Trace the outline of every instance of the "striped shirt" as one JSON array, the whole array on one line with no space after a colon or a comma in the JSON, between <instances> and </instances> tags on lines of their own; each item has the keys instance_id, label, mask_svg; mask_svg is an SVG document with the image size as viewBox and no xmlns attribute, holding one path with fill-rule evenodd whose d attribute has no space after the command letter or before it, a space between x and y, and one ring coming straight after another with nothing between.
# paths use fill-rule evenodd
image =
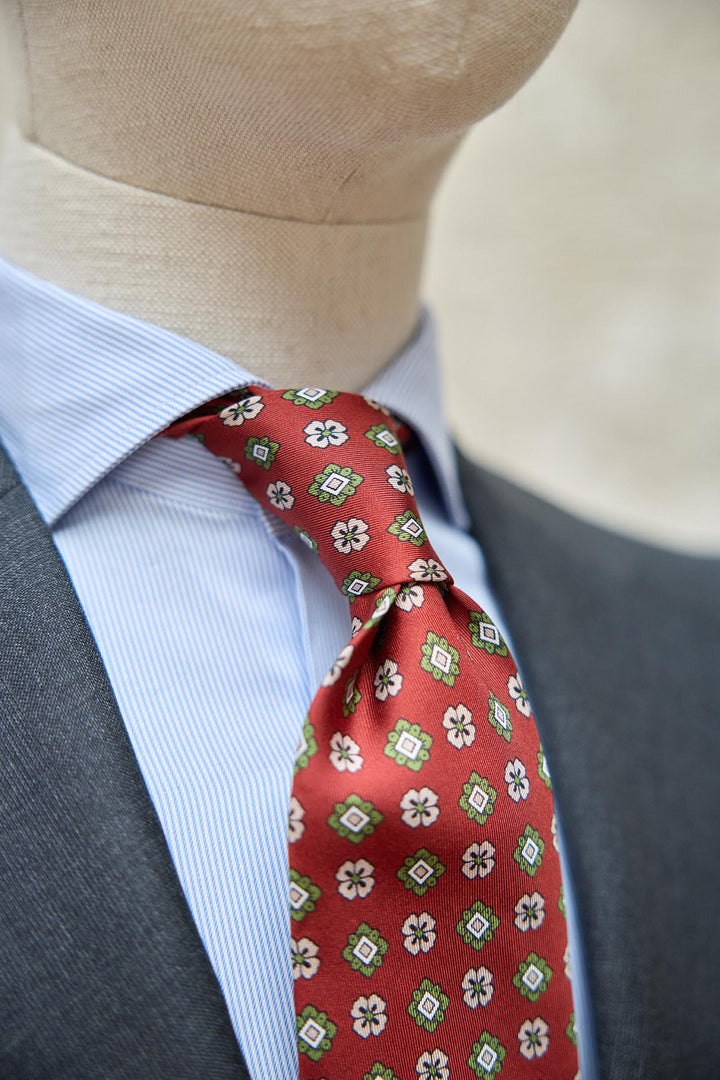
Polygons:
<instances>
[{"instance_id":1,"label":"striped shirt","mask_svg":"<svg viewBox=\"0 0 720 1080\"><path fill-rule=\"evenodd\" d=\"M193 439L151 439L171 421L217 395L263 379L189 340L99 306L41 281L0 259L0 435L58 546L93 633L188 903L216 974L253 1080L295 1080L297 1063L288 925L287 814L294 756L303 717L325 672L351 635L348 604L321 563L283 522L265 512L227 467ZM432 315L424 307L412 341L364 391L406 420L419 437L408 457L419 509L432 544L460 587L486 609L512 644L488 584L481 550L470 535L452 448L443 420ZM569 876L564 868L583 1077L588 1080L591 1060L581 1041L586 997Z\"/></svg>"}]
</instances>

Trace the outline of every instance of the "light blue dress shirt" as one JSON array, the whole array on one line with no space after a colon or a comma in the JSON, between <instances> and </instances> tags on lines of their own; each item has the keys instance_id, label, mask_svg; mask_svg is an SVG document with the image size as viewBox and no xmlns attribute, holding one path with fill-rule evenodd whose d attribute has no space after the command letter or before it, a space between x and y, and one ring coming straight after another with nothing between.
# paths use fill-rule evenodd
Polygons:
<instances>
[{"instance_id":1,"label":"light blue dress shirt","mask_svg":"<svg viewBox=\"0 0 720 1080\"><path fill-rule=\"evenodd\" d=\"M350 636L349 605L318 558L281 521L265 512L227 467L193 439L151 439L173 420L211 398L259 378L195 343L69 294L0 260L0 436L53 535L92 630L196 925L216 973L253 1080L295 1080L297 1063L288 927L287 812L294 756L304 715L324 674ZM480 547L470 536L452 446L443 422L432 316L424 308L413 340L364 391L412 424L420 443L407 459L429 539L458 584L490 614L513 647L488 581ZM590 1018L570 876L563 866L583 1080L593 1080Z\"/></svg>"}]
</instances>

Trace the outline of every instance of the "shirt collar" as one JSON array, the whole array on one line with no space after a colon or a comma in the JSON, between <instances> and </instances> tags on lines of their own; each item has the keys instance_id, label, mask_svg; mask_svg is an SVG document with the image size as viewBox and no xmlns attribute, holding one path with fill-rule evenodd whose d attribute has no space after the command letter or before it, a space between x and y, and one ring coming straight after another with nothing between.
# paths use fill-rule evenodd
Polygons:
<instances>
[{"instance_id":1,"label":"shirt collar","mask_svg":"<svg viewBox=\"0 0 720 1080\"><path fill-rule=\"evenodd\" d=\"M226 358L169 331L113 311L61 289L18 268L0 257L0 381L5 389L0 397L0 434L43 519L51 526L106 474L175 419L208 400L249 383L269 385ZM443 423L437 364L434 319L424 306L412 340L364 391L414 427L432 466L452 522L466 529L467 523L451 441Z\"/></svg>"}]
</instances>

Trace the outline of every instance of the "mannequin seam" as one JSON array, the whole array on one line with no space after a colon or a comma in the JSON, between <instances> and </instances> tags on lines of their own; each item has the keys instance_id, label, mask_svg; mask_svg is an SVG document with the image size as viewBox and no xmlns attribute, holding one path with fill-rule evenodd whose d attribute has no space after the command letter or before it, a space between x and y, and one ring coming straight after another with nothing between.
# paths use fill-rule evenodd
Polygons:
<instances>
[{"instance_id":1,"label":"mannequin seam","mask_svg":"<svg viewBox=\"0 0 720 1080\"><path fill-rule=\"evenodd\" d=\"M327 214L324 218L315 220L284 216L243 209L219 203L214 203L144 187L140 184L110 176L84 166L57 152L48 148L34 136L30 138L23 136L24 141L32 144L44 154L91 177L95 177L103 181L146 193L153 196L191 205L195 205L251 217L312 226L330 225L346 228L356 227L360 228L378 226L403 226L423 223L427 218L427 211L420 215L390 219L378 219L358 221L329 221ZM350 179L351 174L342 182L341 187Z\"/></svg>"},{"instance_id":2,"label":"mannequin seam","mask_svg":"<svg viewBox=\"0 0 720 1080\"><path fill-rule=\"evenodd\" d=\"M34 84L30 54L29 38L23 6L23 0L16 0L17 18L21 33L28 99L29 140L35 142L37 137L36 114Z\"/></svg>"}]
</instances>

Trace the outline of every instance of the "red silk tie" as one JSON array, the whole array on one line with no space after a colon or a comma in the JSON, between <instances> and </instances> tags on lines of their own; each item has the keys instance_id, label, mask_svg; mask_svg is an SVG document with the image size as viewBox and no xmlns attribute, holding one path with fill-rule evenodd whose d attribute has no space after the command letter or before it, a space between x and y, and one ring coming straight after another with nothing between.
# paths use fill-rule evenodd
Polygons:
<instances>
[{"instance_id":1,"label":"red silk tie","mask_svg":"<svg viewBox=\"0 0 720 1080\"><path fill-rule=\"evenodd\" d=\"M192 433L233 468L262 505L282 519L318 554L351 604L352 638L324 679L310 707L297 755L289 821L292 957L300 1080L448 1080L495 1077L573 1080L578 1067L570 984L566 976L567 942L551 783L530 706L507 646L489 617L458 588L427 541L402 453L402 428L376 403L355 394L309 388L275 392L250 386L237 395L210 403L166 430L173 438Z\"/></svg>"}]
</instances>

